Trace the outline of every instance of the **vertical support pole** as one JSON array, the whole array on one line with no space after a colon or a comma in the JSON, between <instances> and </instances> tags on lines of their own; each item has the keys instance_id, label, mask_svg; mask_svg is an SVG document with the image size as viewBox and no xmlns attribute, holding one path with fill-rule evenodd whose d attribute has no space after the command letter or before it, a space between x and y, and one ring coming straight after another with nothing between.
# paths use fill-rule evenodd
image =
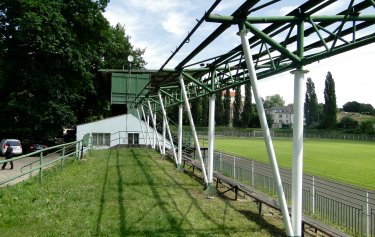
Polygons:
<instances>
[{"instance_id":1,"label":"vertical support pole","mask_svg":"<svg viewBox=\"0 0 375 237\"><path fill-rule=\"evenodd\" d=\"M137 113L140 124L141 130L142 131L143 141L145 144L146 146L146 137L143 129L142 120L140 116L139 110L137 106Z\"/></svg>"},{"instance_id":2,"label":"vertical support pole","mask_svg":"<svg viewBox=\"0 0 375 237\"><path fill-rule=\"evenodd\" d=\"M312 213L315 214L315 178L313 175L312 180Z\"/></svg>"},{"instance_id":3,"label":"vertical support pole","mask_svg":"<svg viewBox=\"0 0 375 237\"><path fill-rule=\"evenodd\" d=\"M207 169L208 175L208 185L212 185L213 179L213 166L214 146L215 126L215 96L213 93L209 99L209 118L208 137L208 165Z\"/></svg>"},{"instance_id":4,"label":"vertical support pole","mask_svg":"<svg viewBox=\"0 0 375 237\"><path fill-rule=\"evenodd\" d=\"M163 156L165 156L165 152L166 138L166 119L163 114L163 139L162 152Z\"/></svg>"},{"instance_id":5,"label":"vertical support pole","mask_svg":"<svg viewBox=\"0 0 375 237\"><path fill-rule=\"evenodd\" d=\"M251 163L251 178L252 176L251 180L252 178L251 184L252 182L252 187L254 187L255 180L254 182L255 174L254 175L255 170L254 165L254 160L252 160Z\"/></svg>"},{"instance_id":6,"label":"vertical support pole","mask_svg":"<svg viewBox=\"0 0 375 237\"><path fill-rule=\"evenodd\" d=\"M146 146L150 145L151 144L151 140L149 139L150 137L148 127L149 129L148 124L148 120L147 122L145 114L144 109L142 104L141 108L143 116L144 120L145 118L146 128Z\"/></svg>"},{"instance_id":7,"label":"vertical support pole","mask_svg":"<svg viewBox=\"0 0 375 237\"><path fill-rule=\"evenodd\" d=\"M370 208L369 197L369 192L366 192L366 236L371 236L371 235L370 231L371 232L370 228L371 218Z\"/></svg>"},{"instance_id":8,"label":"vertical support pole","mask_svg":"<svg viewBox=\"0 0 375 237\"><path fill-rule=\"evenodd\" d=\"M277 192L280 206L283 217L284 226L286 230L287 236L293 236L293 232L286 201L276 158L271 138L265 113L261 96L258 92L257 83L257 78L255 70L251 52L249 43L247 39L247 31L244 29L240 29L241 42L243 47L244 55L246 63L248 69L254 96L255 99L263 134L268 155L271 165L276 184Z\"/></svg>"},{"instance_id":9,"label":"vertical support pole","mask_svg":"<svg viewBox=\"0 0 375 237\"><path fill-rule=\"evenodd\" d=\"M173 153L176 165L178 166L177 156L173 141L173 137L172 137L168 122L166 113L163 102L162 98L160 93L157 95L159 95L159 99L163 115L164 119L166 123L166 126L168 134L172 148Z\"/></svg>"},{"instance_id":10,"label":"vertical support pole","mask_svg":"<svg viewBox=\"0 0 375 237\"><path fill-rule=\"evenodd\" d=\"M208 149L207 170L207 178L208 180L206 193L211 194L211 195L216 193L216 189L214 189L213 184L213 168L214 152L214 148L215 128L215 94L212 94L209 99L209 117L208 138Z\"/></svg>"},{"instance_id":11,"label":"vertical support pole","mask_svg":"<svg viewBox=\"0 0 375 237\"><path fill-rule=\"evenodd\" d=\"M294 232L294 236L302 236L302 196L303 174L303 126L304 104L304 93L303 86L304 76L307 71L299 70L295 70L294 72L294 112L293 135L293 158L292 181L292 190L291 211L291 215L292 225Z\"/></svg>"},{"instance_id":12,"label":"vertical support pole","mask_svg":"<svg viewBox=\"0 0 375 237\"><path fill-rule=\"evenodd\" d=\"M196 150L198 154L200 161L202 172L204 179L204 180L206 187L208 183L207 176L207 175L201 151L199 141L197 135L193 118L191 112L189 102L187 95L185 86L182 75L180 75L179 78L182 93L185 104L185 106L188 116L192 132L195 142Z\"/></svg>"},{"instance_id":13,"label":"vertical support pole","mask_svg":"<svg viewBox=\"0 0 375 237\"><path fill-rule=\"evenodd\" d=\"M178 161L178 167L179 169L182 163L182 134L183 116L183 104L180 104L179 107L179 112L178 123L179 121L178 128Z\"/></svg>"},{"instance_id":14,"label":"vertical support pole","mask_svg":"<svg viewBox=\"0 0 375 237\"><path fill-rule=\"evenodd\" d=\"M147 100L148 105L149 109L149 112L152 118L154 132L153 130L153 142L154 150L156 146L156 141L159 147L159 151L161 151L160 144L157 132L156 121L156 113L154 114L152 110L151 105L149 100ZM156 136L156 140L155 142L155 138Z\"/></svg>"},{"instance_id":15,"label":"vertical support pole","mask_svg":"<svg viewBox=\"0 0 375 237\"><path fill-rule=\"evenodd\" d=\"M42 179L42 175L43 176L42 172L43 168L42 165L43 167L43 152L41 152L39 158L39 168L40 166L39 171L39 180L41 183Z\"/></svg>"}]
</instances>

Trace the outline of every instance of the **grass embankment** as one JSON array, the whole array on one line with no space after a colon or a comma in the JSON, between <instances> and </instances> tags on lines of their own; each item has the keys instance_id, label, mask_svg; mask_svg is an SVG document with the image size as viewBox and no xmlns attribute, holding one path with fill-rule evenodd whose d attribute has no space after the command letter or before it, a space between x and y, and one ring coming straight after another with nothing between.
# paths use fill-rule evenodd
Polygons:
<instances>
[{"instance_id":1,"label":"grass embankment","mask_svg":"<svg viewBox=\"0 0 375 237\"><path fill-rule=\"evenodd\" d=\"M374 142L334 140L305 139L304 144L304 172L309 174L331 179L337 180L370 189L375 190L375 146ZM226 151L235 154L237 154L268 163L268 159L263 138L221 138L219 137L215 139L215 149ZM292 139L273 139L274 146L277 159L280 166L291 169L292 165Z\"/></svg>"},{"instance_id":2,"label":"grass embankment","mask_svg":"<svg viewBox=\"0 0 375 237\"><path fill-rule=\"evenodd\" d=\"M7 236L160 236L283 236L282 225L279 214L258 216L256 206L251 200L245 199L238 201L225 200L218 198L206 199L203 190L201 182L186 174L177 170L171 162L161 159L158 154L150 150L140 149L114 149L103 151L96 151L84 161L78 161L68 164L63 171L47 171L42 184L34 179L6 188L0 189L0 236Z\"/></svg>"}]
</instances>

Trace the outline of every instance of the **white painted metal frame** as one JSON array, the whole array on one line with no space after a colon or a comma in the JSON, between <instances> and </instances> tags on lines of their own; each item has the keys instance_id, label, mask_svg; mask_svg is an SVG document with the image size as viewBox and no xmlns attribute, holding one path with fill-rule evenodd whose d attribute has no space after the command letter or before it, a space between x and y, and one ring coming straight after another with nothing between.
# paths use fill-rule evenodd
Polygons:
<instances>
[{"instance_id":1,"label":"white painted metal frame","mask_svg":"<svg viewBox=\"0 0 375 237\"><path fill-rule=\"evenodd\" d=\"M179 80L180 82L182 95L185 103L185 108L187 112L193 137L194 137L196 150L198 154L201 165L203 177L204 179L205 184L208 188L208 182L206 170L205 165L203 160L199 142L195 127L194 121L192 117L189 101L188 99L186 90L182 75L179 76Z\"/></svg>"},{"instance_id":2,"label":"white painted metal frame","mask_svg":"<svg viewBox=\"0 0 375 237\"><path fill-rule=\"evenodd\" d=\"M143 105L141 105L141 108L144 120L145 120L146 126L146 146L151 145L151 141L149 133L148 124L148 119L146 118L144 110Z\"/></svg>"},{"instance_id":3,"label":"white painted metal frame","mask_svg":"<svg viewBox=\"0 0 375 237\"><path fill-rule=\"evenodd\" d=\"M159 138L157 131L156 122L156 113L154 114L152 110L151 105L149 100L147 100L149 110L150 116L151 114L154 130L153 136L154 144L154 149L155 147L155 138L156 136L156 141L158 145L159 149L159 152L161 152L161 148Z\"/></svg>"},{"instance_id":4,"label":"white painted metal frame","mask_svg":"<svg viewBox=\"0 0 375 237\"><path fill-rule=\"evenodd\" d=\"M307 71L303 70L296 70L292 72L294 75L294 111L293 134L293 159L292 178L292 182L291 219L293 229L294 233L294 236L302 236L302 195L303 173L303 126L304 104L303 96L304 92L303 87L304 77Z\"/></svg>"},{"instance_id":5,"label":"white painted metal frame","mask_svg":"<svg viewBox=\"0 0 375 237\"><path fill-rule=\"evenodd\" d=\"M215 96L213 93L209 98L209 118L208 137L208 160L207 165L208 185L212 185L213 181L213 167L214 151L214 147L215 127Z\"/></svg>"},{"instance_id":6,"label":"white painted metal frame","mask_svg":"<svg viewBox=\"0 0 375 237\"><path fill-rule=\"evenodd\" d=\"M146 146L146 137L143 129L142 120L140 116L139 110L137 106L137 113L140 124L141 129L143 137L143 141Z\"/></svg>"},{"instance_id":7,"label":"white painted metal frame","mask_svg":"<svg viewBox=\"0 0 375 237\"><path fill-rule=\"evenodd\" d=\"M160 93L158 93L160 104L162 110L163 116L164 121L165 119L166 127L170 141L176 165L178 166L177 156L176 151L174 146L173 137L172 137L167 118L166 112L165 110L163 101Z\"/></svg>"},{"instance_id":8,"label":"white painted metal frame","mask_svg":"<svg viewBox=\"0 0 375 237\"><path fill-rule=\"evenodd\" d=\"M294 236L287 205L285 196L280 175L276 158L270 133L268 126L264 109L262 99L258 91L257 84L257 78L252 57L252 55L249 43L247 39L247 31L240 28L240 35L245 59L248 70L252 88L258 112L263 134L268 155L271 165L276 184L276 189L277 191L285 228L288 236Z\"/></svg>"},{"instance_id":9,"label":"white painted metal frame","mask_svg":"<svg viewBox=\"0 0 375 237\"><path fill-rule=\"evenodd\" d=\"M181 166L182 162L182 141L183 133L182 129L183 123L183 104L180 104L179 107L179 114L178 135L178 166Z\"/></svg>"}]
</instances>

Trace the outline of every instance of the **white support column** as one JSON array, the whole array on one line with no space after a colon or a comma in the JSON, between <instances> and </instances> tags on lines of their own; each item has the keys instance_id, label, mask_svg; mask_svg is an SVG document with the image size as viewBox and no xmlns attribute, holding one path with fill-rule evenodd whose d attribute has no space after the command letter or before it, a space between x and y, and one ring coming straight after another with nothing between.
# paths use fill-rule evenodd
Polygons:
<instances>
[{"instance_id":1,"label":"white support column","mask_svg":"<svg viewBox=\"0 0 375 237\"><path fill-rule=\"evenodd\" d=\"M163 156L165 156L165 152L166 138L166 119L163 114L163 139L162 152Z\"/></svg>"},{"instance_id":2,"label":"white support column","mask_svg":"<svg viewBox=\"0 0 375 237\"><path fill-rule=\"evenodd\" d=\"M200 160L202 171L202 172L204 179L205 185L208 186L207 174L206 172L205 165L203 160L199 142L195 127L190 108L189 101L187 95L185 86L182 75L179 76L179 77L181 88L181 90L185 104L185 106L188 116L192 132L193 137L194 137L196 149L197 152Z\"/></svg>"},{"instance_id":3,"label":"white support column","mask_svg":"<svg viewBox=\"0 0 375 237\"><path fill-rule=\"evenodd\" d=\"M272 169L276 184L276 188L279 200L280 207L282 212L284 225L286 232L288 236L293 236L293 231L289 215L288 209L284 192L280 175L276 158L270 133L268 126L261 96L258 92L257 83L257 78L255 70L250 47L249 43L247 39L247 30L240 29L241 42L243 47L244 55L253 91L254 97L256 101L257 110L258 112L266 147L269 159Z\"/></svg>"},{"instance_id":4,"label":"white support column","mask_svg":"<svg viewBox=\"0 0 375 237\"><path fill-rule=\"evenodd\" d=\"M151 105L149 100L147 100L149 111L150 114L152 118L154 132L153 133L153 138L154 150L156 146L155 144L157 141L157 143L159 147L159 152L161 152L160 142L159 139L158 134L156 128L157 130L156 123L156 113L154 114L152 110ZM156 141L155 140L156 137Z\"/></svg>"},{"instance_id":5,"label":"white support column","mask_svg":"<svg viewBox=\"0 0 375 237\"><path fill-rule=\"evenodd\" d=\"M178 166L181 166L182 162L182 135L183 117L183 104L180 104L179 107L179 115L178 138Z\"/></svg>"},{"instance_id":6,"label":"white support column","mask_svg":"<svg viewBox=\"0 0 375 237\"><path fill-rule=\"evenodd\" d=\"M140 125L143 137L143 141L146 145L146 139L145 141L146 137L143 129L142 120L143 119L141 119L138 107L137 108L137 113L139 121L140 121Z\"/></svg>"},{"instance_id":7,"label":"white support column","mask_svg":"<svg viewBox=\"0 0 375 237\"><path fill-rule=\"evenodd\" d=\"M172 137L168 122L166 113L163 102L162 98L160 93L157 95L159 95L159 99L163 115L165 121L168 134L172 148L173 153L176 165L178 166L177 156L173 141L173 137Z\"/></svg>"},{"instance_id":8,"label":"white support column","mask_svg":"<svg viewBox=\"0 0 375 237\"><path fill-rule=\"evenodd\" d=\"M147 118L146 118L143 106L142 104L141 108L144 120L145 120L146 126L146 146L151 145L151 139L150 139L148 122Z\"/></svg>"},{"instance_id":9,"label":"white support column","mask_svg":"<svg viewBox=\"0 0 375 237\"><path fill-rule=\"evenodd\" d=\"M302 195L303 173L303 134L304 100L304 92L303 87L304 77L307 71L303 70L296 70L292 72L294 75L294 104L293 139L293 157L292 180L292 192L291 209L291 213L292 227L294 231L294 236L302 236Z\"/></svg>"},{"instance_id":10,"label":"white support column","mask_svg":"<svg viewBox=\"0 0 375 237\"><path fill-rule=\"evenodd\" d=\"M208 181L208 185L212 187L213 179L213 172L214 146L215 126L215 96L214 94L209 97L209 118L208 137L208 165L207 169Z\"/></svg>"}]
</instances>

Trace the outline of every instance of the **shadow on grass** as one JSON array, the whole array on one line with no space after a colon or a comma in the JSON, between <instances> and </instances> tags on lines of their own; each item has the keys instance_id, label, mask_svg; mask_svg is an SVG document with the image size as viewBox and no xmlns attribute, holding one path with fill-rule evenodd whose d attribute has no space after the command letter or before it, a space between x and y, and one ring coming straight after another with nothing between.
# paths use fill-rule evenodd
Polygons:
<instances>
[{"instance_id":1,"label":"shadow on grass","mask_svg":"<svg viewBox=\"0 0 375 237\"><path fill-rule=\"evenodd\" d=\"M109 160L111 156L112 150L111 148L106 159L106 166L104 175L104 179L102 187L101 195L100 199L99 210L96 227L95 232L95 236L99 236L100 234L100 227L102 219L103 211L105 200L105 189L107 184L108 174Z\"/></svg>"},{"instance_id":2,"label":"shadow on grass","mask_svg":"<svg viewBox=\"0 0 375 237\"><path fill-rule=\"evenodd\" d=\"M232 227L227 224L227 213L232 209L239 212L252 222L259 226L253 229L257 232L264 229L273 236L283 236L283 231L269 223L261 216L256 213L245 210L240 210L226 201L220 216L224 216L220 219L212 217L212 213L204 210L195 196L191 193L190 186L183 185L180 180L158 162L149 153L135 149L129 149L126 157L118 150L111 149L106 159L106 165L104 170L104 177L102 187L102 191L100 199L99 212L96 225L95 236L102 236L101 226L106 199L105 195L106 187L108 183L110 168L109 163L111 158L114 158L117 180L117 184L118 222L115 217L112 221L119 224L118 232L119 236L189 236L209 236L222 235L229 236L234 234L245 233L251 234L252 228L246 227ZM145 212L138 216L136 220L127 223L126 214L126 205L125 188L129 188L134 192L140 192L141 196L150 198L155 200L155 204L145 207ZM139 228L142 224L143 219L153 214L151 213L156 206L160 210L166 221L166 226L158 228ZM198 228L188 219L193 209L204 217L210 224L203 228ZM131 180L125 180L123 172L129 169L137 169L141 172L135 182ZM186 194L185 208L182 209L172 192L177 189ZM143 194L140 190L134 190L130 187L135 186L144 185L148 186L151 192ZM161 171L162 175L161 177L165 177L168 183L161 182L153 173L151 167ZM127 169L122 169L121 160L125 158L130 161L132 167L126 165ZM204 194L202 189L201 195L203 199ZM194 177L201 182L199 177Z\"/></svg>"}]
</instances>

